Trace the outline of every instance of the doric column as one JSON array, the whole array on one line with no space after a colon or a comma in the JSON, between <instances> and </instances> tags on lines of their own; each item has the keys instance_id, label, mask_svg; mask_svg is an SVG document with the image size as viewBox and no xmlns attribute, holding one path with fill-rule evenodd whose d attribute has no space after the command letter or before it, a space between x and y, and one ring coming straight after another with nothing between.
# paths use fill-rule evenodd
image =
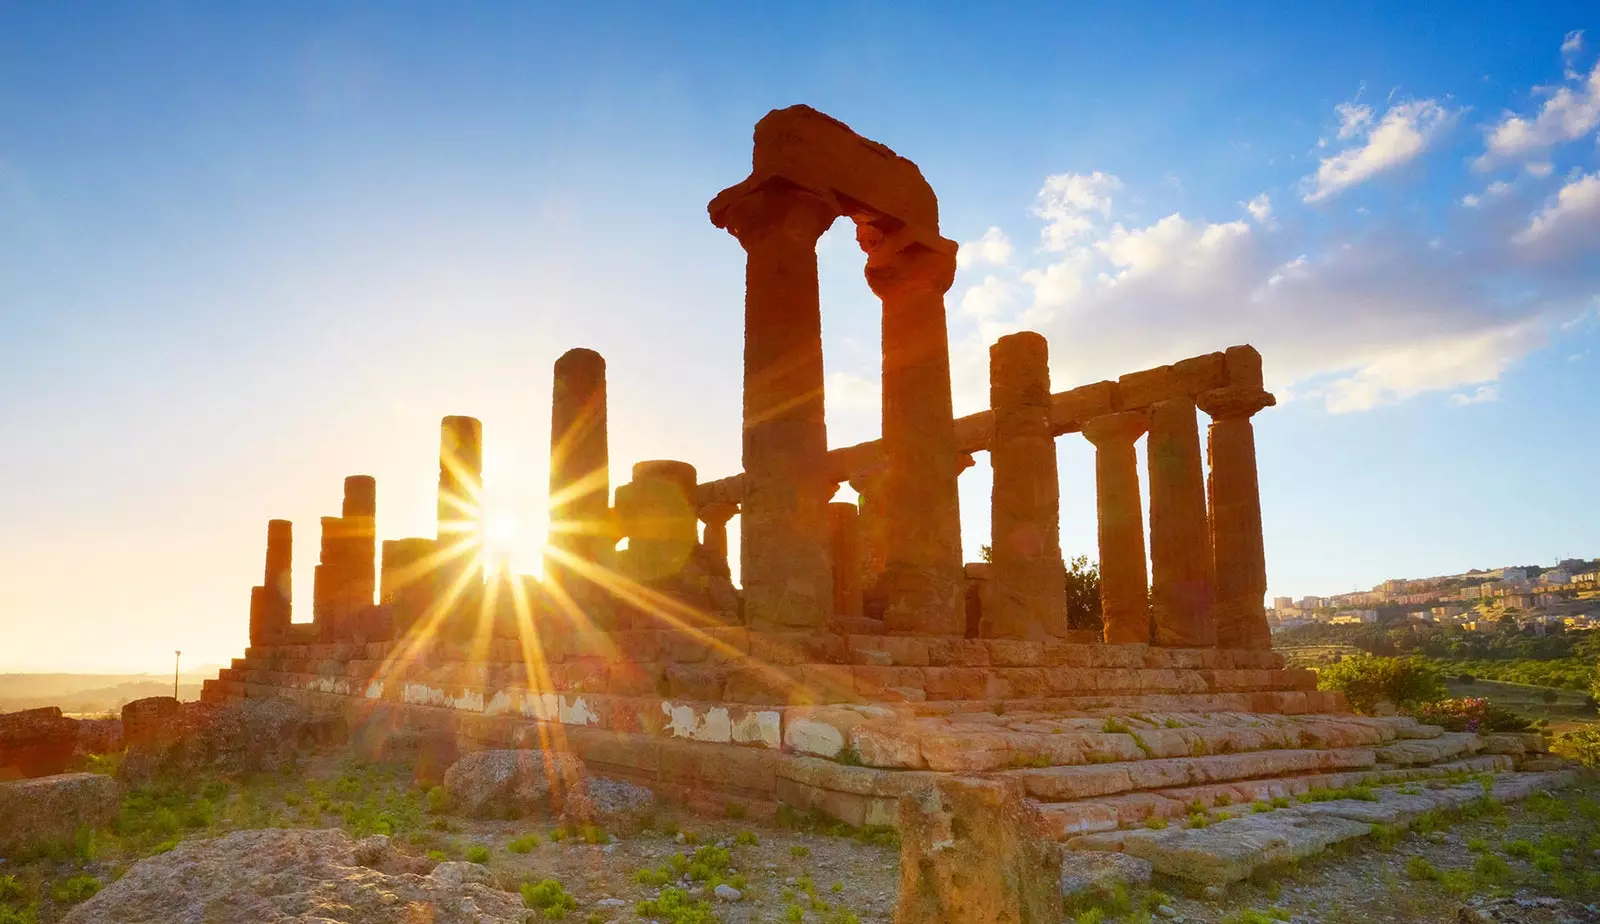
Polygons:
<instances>
[{"instance_id":1,"label":"doric column","mask_svg":"<svg viewBox=\"0 0 1600 924\"><path fill-rule=\"evenodd\" d=\"M1273 396L1258 386L1229 386L1200 394L1196 404L1213 418L1208 430L1210 521L1215 581L1215 612L1219 647L1270 649L1272 640L1263 605L1267 583L1252 415L1276 402Z\"/></svg>"},{"instance_id":2,"label":"doric column","mask_svg":"<svg viewBox=\"0 0 1600 924\"><path fill-rule=\"evenodd\" d=\"M697 513L699 520L705 524L701 544L705 549L710 560L720 566L717 573L721 577L729 577L731 573L729 562L727 525L731 518L739 512L739 505L727 502L713 502L700 507Z\"/></svg>"},{"instance_id":3,"label":"doric column","mask_svg":"<svg viewBox=\"0 0 1600 924\"><path fill-rule=\"evenodd\" d=\"M345 478L342 508L343 534L349 548L350 570L347 578L349 598L363 606L372 606L376 589L376 481L372 475L353 475Z\"/></svg>"},{"instance_id":4,"label":"doric column","mask_svg":"<svg viewBox=\"0 0 1600 924\"><path fill-rule=\"evenodd\" d=\"M477 617L483 583L482 554L482 424L477 419L465 416L446 416L441 422L440 465L437 501L437 540L440 560L433 571L435 603L449 610L440 616L445 625Z\"/></svg>"},{"instance_id":5,"label":"doric column","mask_svg":"<svg viewBox=\"0 0 1600 924\"><path fill-rule=\"evenodd\" d=\"M1104 641L1109 644L1149 643L1152 639L1143 519L1135 443L1148 427L1148 417L1143 411L1130 411L1093 418L1084 424L1082 433L1095 446L1100 584Z\"/></svg>"},{"instance_id":6,"label":"doric column","mask_svg":"<svg viewBox=\"0 0 1600 924\"><path fill-rule=\"evenodd\" d=\"M428 612L433 593L433 568L436 564L437 540L427 538L405 538L383 541L379 596L380 603L391 608L396 639L401 637Z\"/></svg>"},{"instance_id":7,"label":"doric column","mask_svg":"<svg viewBox=\"0 0 1600 924\"><path fill-rule=\"evenodd\" d=\"M886 465L887 559L883 582L885 631L892 634L963 636L965 625L955 439L944 295L954 278L956 244L939 238L937 247L899 232L885 235L871 225L861 224L857 236L868 256L865 277L883 304L882 338L883 446Z\"/></svg>"},{"instance_id":8,"label":"doric column","mask_svg":"<svg viewBox=\"0 0 1600 924\"><path fill-rule=\"evenodd\" d=\"M849 503L829 503L828 508L830 518L833 589L833 615L847 617L860 617L863 613L863 595L861 582L860 537L857 506Z\"/></svg>"},{"instance_id":9,"label":"doric column","mask_svg":"<svg viewBox=\"0 0 1600 924\"><path fill-rule=\"evenodd\" d=\"M824 415L824 380L816 251L817 240L839 214L837 203L778 179L752 189L719 196L712 204L711 221L733 233L747 253L745 316L741 575L746 620L755 627L825 626L832 604L827 503L836 488L826 477L827 442Z\"/></svg>"},{"instance_id":10,"label":"doric column","mask_svg":"<svg viewBox=\"0 0 1600 924\"><path fill-rule=\"evenodd\" d=\"M268 522L263 585L266 597L264 613L266 627L269 635L285 633L292 621L292 521L274 518Z\"/></svg>"},{"instance_id":11,"label":"doric column","mask_svg":"<svg viewBox=\"0 0 1600 924\"><path fill-rule=\"evenodd\" d=\"M861 586L869 591L876 586L886 566L888 540L886 502L886 473L881 467L872 471L852 474L848 482L858 495L858 529L860 538Z\"/></svg>"},{"instance_id":12,"label":"doric column","mask_svg":"<svg viewBox=\"0 0 1600 924\"><path fill-rule=\"evenodd\" d=\"M1029 331L1002 337L990 349L991 404L995 428L990 448L993 477L991 512L992 577L980 625L980 636L988 638L1046 639L1065 636L1067 628L1065 578L1059 538L1059 480L1054 439L1050 425L1050 392L1047 343L1044 337Z\"/></svg>"},{"instance_id":13,"label":"doric column","mask_svg":"<svg viewBox=\"0 0 1600 924\"><path fill-rule=\"evenodd\" d=\"M263 586L251 587L249 615L249 633L250 645L257 646L269 644L272 636L268 621L268 602L267 589Z\"/></svg>"},{"instance_id":14,"label":"doric column","mask_svg":"<svg viewBox=\"0 0 1600 924\"><path fill-rule=\"evenodd\" d=\"M565 580L571 567L562 563L575 559L601 567L610 567L616 543L609 511L610 497L605 362L601 355L590 349L570 349L554 363L549 474L549 546L558 553L546 556L545 579Z\"/></svg>"},{"instance_id":15,"label":"doric column","mask_svg":"<svg viewBox=\"0 0 1600 924\"><path fill-rule=\"evenodd\" d=\"M1168 647L1213 647L1216 642L1211 575L1210 539L1206 511L1205 487L1194 402L1184 398L1157 402L1151 407L1148 453L1150 476L1150 539L1152 571L1152 606L1155 644Z\"/></svg>"},{"instance_id":16,"label":"doric column","mask_svg":"<svg viewBox=\"0 0 1600 924\"><path fill-rule=\"evenodd\" d=\"M688 563L698 544L698 523L693 502L697 480L695 466L680 461L655 460L636 463L632 469L633 479L625 491L619 490L618 513L625 525L628 542L624 571L632 578L646 584L677 576Z\"/></svg>"}]
</instances>

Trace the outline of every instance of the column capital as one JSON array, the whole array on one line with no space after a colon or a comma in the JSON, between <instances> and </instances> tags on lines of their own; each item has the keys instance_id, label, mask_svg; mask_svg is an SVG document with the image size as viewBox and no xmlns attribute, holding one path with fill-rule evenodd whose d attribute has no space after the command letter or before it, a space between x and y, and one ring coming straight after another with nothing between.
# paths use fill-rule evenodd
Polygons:
<instances>
[{"instance_id":1,"label":"column capital","mask_svg":"<svg viewBox=\"0 0 1600 924\"><path fill-rule=\"evenodd\" d=\"M700 506L696 514L699 520L709 525L716 526L725 525L733 516L738 514L740 509L738 504L729 502L713 502Z\"/></svg>"},{"instance_id":2,"label":"column capital","mask_svg":"<svg viewBox=\"0 0 1600 924\"><path fill-rule=\"evenodd\" d=\"M773 180L754 187L736 186L724 191L711 203L710 216L714 225L730 232L747 251L770 241L783 241L814 248L817 240L840 214L838 204L831 197L785 181Z\"/></svg>"},{"instance_id":3,"label":"column capital","mask_svg":"<svg viewBox=\"0 0 1600 924\"><path fill-rule=\"evenodd\" d=\"M1252 385L1224 387L1203 392L1196 397L1196 406L1215 420L1247 419L1262 409L1276 405L1276 398L1271 393Z\"/></svg>"},{"instance_id":4,"label":"column capital","mask_svg":"<svg viewBox=\"0 0 1600 924\"><path fill-rule=\"evenodd\" d=\"M957 453L956 458L957 472L960 473L975 465L975 461L973 453Z\"/></svg>"},{"instance_id":5,"label":"column capital","mask_svg":"<svg viewBox=\"0 0 1600 924\"><path fill-rule=\"evenodd\" d=\"M867 256L865 275L870 288L881 299L915 293L944 294L954 282L957 244L941 237L929 242L926 236L915 235L909 227L887 233L873 224L858 222L857 241Z\"/></svg>"},{"instance_id":6,"label":"column capital","mask_svg":"<svg viewBox=\"0 0 1600 924\"><path fill-rule=\"evenodd\" d=\"M1083 424L1082 433L1090 442L1098 447L1122 444L1131 444L1147 431L1149 426L1149 417L1147 412L1140 410L1123 412L1092 418Z\"/></svg>"}]
</instances>

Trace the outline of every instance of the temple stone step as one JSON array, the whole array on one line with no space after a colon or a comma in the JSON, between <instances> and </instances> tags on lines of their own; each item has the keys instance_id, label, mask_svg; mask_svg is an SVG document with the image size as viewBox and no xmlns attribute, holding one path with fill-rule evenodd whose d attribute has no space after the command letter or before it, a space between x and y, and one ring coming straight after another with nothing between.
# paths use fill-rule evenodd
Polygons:
<instances>
[{"instance_id":1,"label":"temple stone step","mask_svg":"<svg viewBox=\"0 0 1600 924\"><path fill-rule=\"evenodd\" d=\"M1038 803L1038 807L1050 830L1059 838L1186 818L1198 809L1213 817L1253 812L1257 802L1297 798L1311 792L1349 787L1425 780L1469 774L1509 772L1514 766L1511 757L1485 755L1431 767L1387 768L1309 774L1164 789L1070 802Z\"/></svg>"},{"instance_id":2,"label":"temple stone step","mask_svg":"<svg viewBox=\"0 0 1600 924\"><path fill-rule=\"evenodd\" d=\"M999 775L1016 779L1030 796L1043 801L1069 801L1137 791L1249 779L1373 767L1377 758L1372 748L1338 748L1334 749L1295 749L1197 757L1147 760L1089 765L1003 771Z\"/></svg>"},{"instance_id":3,"label":"temple stone step","mask_svg":"<svg viewBox=\"0 0 1600 924\"><path fill-rule=\"evenodd\" d=\"M1343 800L1306 804L1209 823L1203 827L1141 828L1075 836L1067 841L1068 850L1120 852L1149 862L1156 872L1201 883L1222 885L1243 879L1259 868L1311 856L1336 843L1372 833L1374 824L1405 826L1426 812L1458 808L1485 796L1486 790L1479 780L1436 788L1422 788L1404 792L1395 787L1376 790L1377 801ZM1576 777L1572 771L1498 774L1486 793L1497 802L1516 801L1536 792L1570 785Z\"/></svg>"},{"instance_id":4,"label":"temple stone step","mask_svg":"<svg viewBox=\"0 0 1600 924\"><path fill-rule=\"evenodd\" d=\"M1473 732L1451 732L1429 739L1402 740L1378 748L1378 757L1382 762L1399 765L1431 764L1475 753L1485 748L1485 741Z\"/></svg>"}]
</instances>

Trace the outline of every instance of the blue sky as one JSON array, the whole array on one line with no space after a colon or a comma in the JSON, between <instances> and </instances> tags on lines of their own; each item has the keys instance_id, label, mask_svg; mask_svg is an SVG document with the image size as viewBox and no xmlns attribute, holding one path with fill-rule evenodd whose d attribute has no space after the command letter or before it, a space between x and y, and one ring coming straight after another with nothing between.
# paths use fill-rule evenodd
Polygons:
<instances>
[{"instance_id":1,"label":"blue sky","mask_svg":"<svg viewBox=\"0 0 1600 924\"><path fill-rule=\"evenodd\" d=\"M751 125L768 109L807 102L917 161L941 198L943 233L965 245L948 303L958 413L986 404L987 343L1013 329L1047 334L1057 390L1236 343L1256 344L1281 404L1256 418L1272 594L1334 593L1397 577L1600 554L1593 495L1600 276L1600 24L1591 5L1146 5L806 5L802 8L370 4L97 4L94 17L50 5L0 4L0 446L0 669L162 669L172 650L219 662L243 647L248 587L259 580L265 519L297 522L297 609L307 617L318 515L336 512L341 477L361 471L378 476L383 537L430 534L438 417L467 412L485 420L489 492L518 565L533 569L541 536L551 362L572 345L597 348L609 359L614 484L637 459L682 458L713 478L738 470L742 251L704 215L709 197L748 173ZM851 235L839 226L820 242L832 444L876 437L877 315ZM1094 554L1092 452L1080 438L1061 439L1064 549ZM982 462L961 481L968 555L987 539L987 466Z\"/></svg>"}]
</instances>

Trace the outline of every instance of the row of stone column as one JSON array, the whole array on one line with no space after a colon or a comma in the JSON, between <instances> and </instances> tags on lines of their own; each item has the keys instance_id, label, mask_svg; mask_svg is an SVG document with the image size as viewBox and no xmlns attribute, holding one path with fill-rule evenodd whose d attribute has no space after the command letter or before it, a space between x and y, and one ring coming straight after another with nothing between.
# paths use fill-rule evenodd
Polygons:
<instances>
[{"instance_id":1,"label":"row of stone column","mask_svg":"<svg viewBox=\"0 0 1600 924\"><path fill-rule=\"evenodd\" d=\"M776 180L713 202L712 221L734 234L746 252L743 478L741 521L741 573L747 622L754 627L823 627L835 613L829 501L838 486L827 474L823 368L816 249L817 239L846 209L825 194ZM910 228L881 228L854 215L858 240L867 254L866 278L883 305L883 478L882 503L885 558L878 581L886 632L909 634L961 634L965 621L956 476L956 449L943 295L954 280L954 243L915 235Z\"/></svg>"}]
</instances>

